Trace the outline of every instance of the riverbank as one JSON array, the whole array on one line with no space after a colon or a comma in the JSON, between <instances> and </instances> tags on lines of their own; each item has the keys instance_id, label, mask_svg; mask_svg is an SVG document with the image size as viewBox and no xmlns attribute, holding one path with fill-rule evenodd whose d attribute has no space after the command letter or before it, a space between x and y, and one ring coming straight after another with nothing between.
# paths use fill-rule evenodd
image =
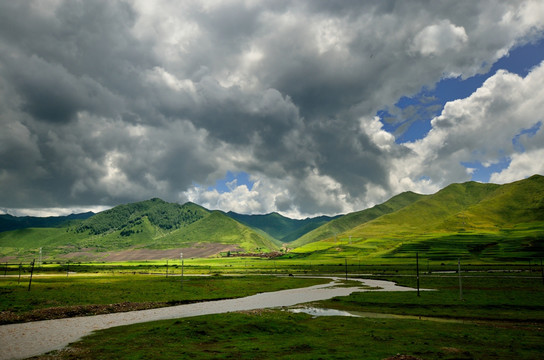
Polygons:
<instances>
[{"instance_id":1,"label":"riverbank","mask_svg":"<svg viewBox=\"0 0 544 360\"><path fill-rule=\"evenodd\" d=\"M462 293L460 292L458 275L435 277L421 277L421 286L437 290L421 292L419 297L415 292L356 291L350 295L276 309L259 309L143 323L112 328L92 333L61 351L39 356L35 360L58 360L107 358L124 359L256 359L322 359L416 360L452 360L539 359L544 351L544 304L542 298L543 285L540 278L468 277L462 279ZM309 307L324 309L336 309L336 315L324 317L317 314L294 313L286 310ZM416 278L399 276L386 279L408 287L416 285ZM342 286L350 285L352 281L343 281ZM345 316L346 311L356 316Z\"/></svg>"},{"instance_id":2,"label":"riverbank","mask_svg":"<svg viewBox=\"0 0 544 360\"><path fill-rule=\"evenodd\" d=\"M181 277L153 275L113 274L80 274L67 276L60 274L41 275L33 279L30 292L28 279L19 280L15 277L0 277L0 324L45 320L69 317L94 315L127 311L148 309L206 301L243 297L262 292L283 290L327 283L328 279L268 276L264 275L252 276L184 276L182 281Z\"/></svg>"},{"instance_id":3,"label":"riverbank","mask_svg":"<svg viewBox=\"0 0 544 360\"><path fill-rule=\"evenodd\" d=\"M69 344L95 331L120 326L153 321L250 310L288 306L308 302L324 300L339 296L347 296L356 291L364 291L364 288L335 286L337 278L329 283L303 288L262 293L242 298L204 302L154 309L101 315L5 325L0 326L0 346L3 350L0 359L20 359L63 348ZM349 279L361 282L364 286L372 288L380 288L379 291L411 291L415 289L397 286L393 283L381 280Z\"/></svg>"}]
</instances>

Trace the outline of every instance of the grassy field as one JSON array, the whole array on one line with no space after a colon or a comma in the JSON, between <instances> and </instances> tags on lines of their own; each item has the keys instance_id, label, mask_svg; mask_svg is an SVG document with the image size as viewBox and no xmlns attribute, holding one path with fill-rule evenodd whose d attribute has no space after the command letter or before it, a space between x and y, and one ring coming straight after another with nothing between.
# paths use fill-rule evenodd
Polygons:
<instances>
[{"instance_id":1,"label":"grassy field","mask_svg":"<svg viewBox=\"0 0 544 360\"><path fill-rule=\"evenodd\" d=\"M337 317L313 317L303 314L292 314L276 310L253 313L236 313L142 324L105 330L92 335L73 345L70 350L53 356L44 356L40 359L92 359L97 358L136 359L354 359L382 359L401 354L409 354L421 359L539 359L542 351L542 334L529 329L514 330L474 324L447 324L407 320L368 319Z\"/></svg>"},{"instance_id":2,"label":"grassy field","mask_svg":"<svg viewBox=\"0 0 544 360\"><path fill-rule=\"evenodd\" d=\"M28 291L28 277L19 283L18 277L8 277L0 278L0 312L4 323L55 317L82 315L92 315L97 312L111 312L165 306L190 302L242 297L262 292L309 286L328 282L328 279L308 279L288 277L262 276L224 276L196 277L184 276L182 285L180 276L172 277L145 275L132 275L91 274L87 275L46 275L33 278L30 291ZM54 307L54 311L43 311ZM108 305L106 308L99 305ZM110 304L123 304L115 306Z\"/></svg>"},{"instance_id":3,"label":"grassy field","mask_svg":"<svg viewBox=\"0 0 544 360\"><path fill-rule=\"evenodd\" d=\"M342 310L366 311L371 312L404 315L426 316L453 319L530 323L535 322L544 325L544 285L541 277L524 274L513 275L475 274L463 274L461 280L461 292L459 288L459 279L457 275L450 275L420 276L420 289L432 289L437 291L421 291L419 297L413 293L397 292L391 293L387 292L362 292L353 294L348 297L341 297L322 302L321 306ZM417 287L416 278L408 276L379 276L405 286Z\"/></svg>"},{"instance_id":4,"label":"grassy field","mask_svg":"<svg viewBox=\"0 0 544 360\"><path fill-rule=\"evenodd\" d=\"M272 259L249 257L193 258L184 259L184 271L185 275L196 274L201 275L236 274L240 275L259 274L275 274L279 275L298 274L304 275L319 274L334 274L343 275L347 272L351 275L363 274L412 275L416 272L416 257L406 257L399 259L395 259L396 263L387 262L386 259L376 259L372 262L368 262L356 256L344 257L339 255L317 258L310 256L298 256L292 253L290 258ZM67 263L47 262L35 267L35 273L42 274L65 273L69 272L80 274L92 273L97 274L103 273L114 274L170 274L181 275L181 261L170 259L167 266L167 260L128 261L108 262L87 262ZM477 260L473 261L461 260L462 272L477 272L498 271L512 273L529 273L536 274L541 272L540 258L528 258L523 261L518 261L510 263L490 263ZM419 256L419 263L420 273L450 272L457 271L458 259L440 260L435 260ZM5 275L17 276L20 271L24 279L29 276L31 267L29 262L23 263L0 263L0 276Z\"/></svg>"},{"instance_id":5,"label":"grassy field","mask_svg":"<svg viewBox=\"0 0 544 360\"><path fill-rule=\"evenodd\" d=\"M148 323L109 329L95 333L72 345L70 349L40 357L40 359L107 358L132 359L342 359L384 359L401 353L424 359L539 359L544 351L544 285L538 276L500 275L487 274L481 277L463 276L463 300L459 299L458 278L454 276L421 276L421 286L437 289L417 297L415 292L405 293L367 292L310 304L315 307L340 309L355 312L368 312L428 316L435 320L365 318L361 317L314 317L281 309L233 313ZM415 285L415 278L407 276L385 277L405 285Z\"/></svg>"}]
</instances>

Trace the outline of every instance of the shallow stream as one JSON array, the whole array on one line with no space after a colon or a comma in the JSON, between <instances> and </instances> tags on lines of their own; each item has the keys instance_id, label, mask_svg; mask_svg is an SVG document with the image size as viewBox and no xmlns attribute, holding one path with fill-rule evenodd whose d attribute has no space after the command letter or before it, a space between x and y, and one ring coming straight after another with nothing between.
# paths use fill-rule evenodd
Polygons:
<instances>
[{"instance_id":1,"label":"shallow stream","mask_svg":"<svg viewBox=\"0 0 544 360\"><path fill-rule=\"evenodd\" d=\"M291 306L304 303L328 299L339 296L346 296L357 291L414 291L415 289L399 286L387 281L349 278L361 282L363 287L342 287L340 278L330 277L331 283L302 288L263 293L242 298L205 302L146 310L90 316L5 325L0 326L0 359L21 359L61 349L94 331L113 327L145 322L239 311Z\"/></svg>"}]
</instances>

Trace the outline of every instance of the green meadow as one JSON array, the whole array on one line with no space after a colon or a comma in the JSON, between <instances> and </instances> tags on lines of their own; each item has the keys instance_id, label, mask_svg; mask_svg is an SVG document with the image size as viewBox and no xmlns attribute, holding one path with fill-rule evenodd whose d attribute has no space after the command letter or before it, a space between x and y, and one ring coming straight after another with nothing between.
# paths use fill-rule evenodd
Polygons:
<instances>
[{"instance_id":1,"label":"green meadow","mask_svg":"<svg viewBox=\"0 0 544 360\"><path fill-rule=\"evenodd\" d=\"M106 358L133 359L156 358L205 359L383 359L400 354L413 356L420 359L539 359L544 349L544 285L538 272L517 274L505 273L462 274L462 297L460 297L458 275L424 275L420 276L420 286L434 291L408 292L356 292L349 296L306 304L311 307L344 310L363 317L348 317L342 316L318 317L291 312L284 308L231 313L146 323L109 329L97 332L71 345L69 349L37 357L41 359ZM380 279L388 279L407 286L416 286L416 276L373 275ZM262 282L269 282L270 278L263 278Z\"/></svg>"},{"instance_id":2,"label":"green meadow","mask_svg":"<svg viewBox=\"0 0 544 360\"><path fill-rule=\"evenodd\" d=\"M138 309L167 306L186 303L249 296L260 292L281 290L315 285L328 282L327 279L263 276L214 276L208 277L180 276L145 275L135 274L90 273L85 275L74 274L64 275L58 274L40 275L33 277L29 291L29 278L7 277L0 277L0 312L5 317L4 322L31 320L39 320L40 310L54 308L56 313L63 313L75 315L92 315L97 311L96 307L77 309L72 307L79 306L122 304L129 310L133 310L130 303ZM44 316L53 316L46 312ZM114 305L110 310L115 311Z\"/></svg>"}]
</instances>

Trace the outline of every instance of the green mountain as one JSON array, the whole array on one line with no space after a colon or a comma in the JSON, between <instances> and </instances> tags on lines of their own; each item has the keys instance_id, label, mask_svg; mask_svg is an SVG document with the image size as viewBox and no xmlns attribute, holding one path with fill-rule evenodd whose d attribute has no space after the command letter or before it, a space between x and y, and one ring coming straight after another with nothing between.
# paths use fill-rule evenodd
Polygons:
<instances>
[{"instance_id":1,"label":"green mountain","mask_svg":"<svg viewBox=\"0 0 544 360\"><path fill-rule=\"evenodd\" d=\"M319 227L312 231L305 234L291 244L292 247L298 247L321 240L337 236L357 226L377 218L383 215L391 213L403 208L426 196L410 192L405 192L391 198L387 201L374 207L342 216L331 221Z\"/></svg>"},{"instance_id":2,"label":"green mountain","mask_svg":"<svg viewBox=\"0 0 544 360\"><path fill-rule=\"evenodd\" d=\"M220 212L207 210L199 205L188 203L182 205L171 203L158 199L150 200L117 206L111 209L101 212L87 219L78 221L63 227L49 228L28 228L0 233L0 255L17 258L35 256L40 247L47 253L49 258L71 258L82 252L89 258L97 259L98 253L103 258L117 252L140 250L163 250L180 248L207 249L208 251L196 251L207 256L226 249L254 252L278 250L277 245L248 227L239 223Z\"/></svg>"},{"instance_id":3,"label":"green mountain","mask_svg":"<svg viewBox=\"0 0 544 360\"><path fill-rule=\"evenodd\" d=\"M278 246L268 238L256 232L252 229L229 217L219 211L212 211L207 216L200 220L170 233L163 238L160 242L167 243L213 243L230 244L235 245L247 251L256 252L265 252L277 250Z\"/></svg>"},{"instance_id":4,"label":"green mountain","mask_svg":"<svg viewBox=\"0 0 544 360\"><path fill-rule=\"evenodd\" d=\"M175 204L156 199L118 206L85 219L72 219L44 228L32 227L0 232L0 260L33 259L42 247L46 259L82 259L112 261L116 259L130 259L137 255L139 259L178 258L180 249L189 257L204 257L227 251L263 252L277 250L281 241L286 242L302 234L297 240L290 242L291 251L286 257L325 261L352 259L377 263L382 262L413 261L417 251L421 258L440 262L459 258L473 262L504 261L523 261L544 256L544 176L536 175L527 179L503 185L470 182L450 185L432 195L423 195L407 192L397 195L380 205L332 219L325 217L301 220L293 220L275 213L255 216L211 211L193 203ZM20 221L4 216L7 221Z\"/></svg>"},{"instance_id":5,"label":"green mountain","mask_svg":"<svg viewBox=\"0 0 544 360\"><path fill-rule=\"evenodd\" d=\"M451 185L432 195L423 196L418 200L399 209L343 231L335 238L331 236L325 239L304 245L294 250L296 255L318 254L335 257L356 256L360 258L391 259L413 258L416 252L429 259L444 260L461 258L476 261L513 261L542 256L544 252L544 176L536 175L527 179L508 184L501 185L472 182Z\"/></svg>"},{"instance_id":6,"label":"green mountain","mask_svg":"<svg viewBox=\"0 0 544 360\"><path fill-rule=\"evenodd\" d=\"M130 230L136 223L141 222L145 216L151 225L165 231L172 230L199 220L209 213L209 211L193 203L187 203L183 205L173 203L169 203L157 198L150 200L118 206L95 215L77 226L75 232L88 232L94 235L106 234L113 231L125 229L124 236L130 235Z\"/></svg>"},{"instance_id":7,"label":"green mountain","mask_svg":"<svg viewBox=\"0 0 544 360\"><path fill-rule=\"evenodd\" d=\"M85 212L87 213L74 214L63 216L39 217L26 216L20 217L4 214L0 215L0 232L8 231L27 228L41 228L56 227L66 225L75 220L83 220L95 215L93 212Z\"/></svg>"},{"instance_id":8,"label":"green mountain","mask_svg":"<svg viewBox=\"0 0 544 360\"><path fill-rule=\"evenodd\" d=\"M241 223L255 229L258 229L269 235L281 243L286 243L291 242L318 227L325 224L338 217L321 216L312 218L300 219L291 219L275 212L273 213L262 215L250 215L240 214L233 212L228 212L227 215Z\"/></svg>"}]
</instances>

